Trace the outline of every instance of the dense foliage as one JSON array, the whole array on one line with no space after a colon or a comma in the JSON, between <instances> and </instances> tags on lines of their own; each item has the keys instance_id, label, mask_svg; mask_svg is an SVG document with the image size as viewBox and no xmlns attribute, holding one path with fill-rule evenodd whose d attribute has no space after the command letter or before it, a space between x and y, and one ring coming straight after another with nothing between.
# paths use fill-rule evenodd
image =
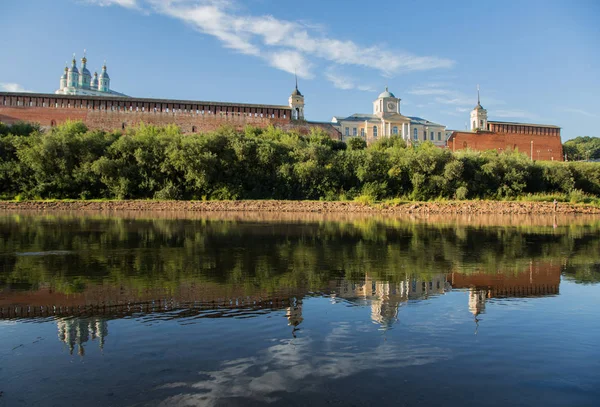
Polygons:
<instances>
[{"instance_id":1,"label":"dense foliage","mask_svg":"<svg viewBox=\"0 0 600 407\"><path fill-rule=\"evenodd\" d=\"M445 199L500 199L520 197L529 194L556 194L542 197L548 199L558 196L560 200L593 201L600 195L600 165L595 163L533 162L518 152L480 152L468 151L454 154L428 143L408 148L400 137L382 139L367 147L361 140L350 140L348 144L332 140L326 134L315 132L307 136L284 132L276 128L258 129L249 127L242 133L226 127L209 134L182 135L176 126L158 127L142 125L123 134L89 130L81 122L71 122L44 132L31 125L0 126L0 196L6 199L60 198L83 199L115 198L122 199L323 199L331 200L359 198L373 200L400 198L418 200Z\"/></svg>"},{"instance_id":2,"label":"dense foliage","mask_svg":"<svg viewBox=\"0 0 600 407\"><path fill-rule=\"evenodd\" d=\"M569 160L600 160L600 138L596 137L579 137L569 140L564 143L564 151Z\"/></svg>"}]
</instances>

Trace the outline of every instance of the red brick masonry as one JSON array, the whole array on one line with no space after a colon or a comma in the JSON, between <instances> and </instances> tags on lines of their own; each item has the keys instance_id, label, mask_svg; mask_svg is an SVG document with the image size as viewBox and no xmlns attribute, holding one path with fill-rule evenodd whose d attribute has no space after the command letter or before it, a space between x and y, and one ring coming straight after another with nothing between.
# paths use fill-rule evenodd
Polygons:
<instances>
[{"instance_id":1,"label":"red brick masonry","mask_svg":"<svg viewBox=\"0 0 600 407\"><path fill-rule=\"evenodd\" d=\"M528 134L524 133L479 131L480 132L454 132L449 138L447 142L447 147L453 151L457 151L469 148L469 149L481 151L488 150L506 151L507 150L519 150L535 160L546 160L563 161L563 152L560 134L553 135L539 134Z\"/></svg>"},{"instance_id":2,"label":"red brick masonry","mask_svg":"<svg viewBox=\"0 0 600 407\"><path fill-rule=\"evenodd\" d=\"M197 133L213 131L224 125L229 125L239 130L248 125L259 127L273 126L306 134L314 127L323 128L332 138L341 139L341 135L333 126L306 122L291 121L291 108L287 106L272 105L242 104L218 102L108 97L0 92L0 122L11 124L20 121L39 123L42 127L52 127L69 120L82 120L90 129L111 130L122 130L140 123L159 125L177 124L184 133Z\"/></svg>"}]
</instances>

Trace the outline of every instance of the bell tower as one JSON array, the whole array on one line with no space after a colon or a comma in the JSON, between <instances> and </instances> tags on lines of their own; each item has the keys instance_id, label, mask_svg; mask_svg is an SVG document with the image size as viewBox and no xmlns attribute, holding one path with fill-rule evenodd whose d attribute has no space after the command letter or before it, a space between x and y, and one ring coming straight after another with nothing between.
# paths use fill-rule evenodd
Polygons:
<instances>
[{"instance_id":1,"label":"bell tower","mask_svg":"<svg viewBox=\"0 0 600 407\"><path fill-rule=\"evenodd\" d=\"M304 97L298 89L298 85L297 76L296 77L296 86L294 90L289 98L289 105L292 110L292 114L291 119L294 120L304 120L304 108L305 104L304 101Z\"/></svg>"},{"instance_id":2,"label":"bell tower","mask_svg":"<svg viewBox=\"0 0 600 407\"><path fill-rule=\"evenodd\" d=\"M479 84L477 88L478 98L478 102L476 107L472 110L470 115L471 121L471 131L487 131L488 127L487 110L483 108L480 103L480 99Z\"/></svg>"}]
</instances>

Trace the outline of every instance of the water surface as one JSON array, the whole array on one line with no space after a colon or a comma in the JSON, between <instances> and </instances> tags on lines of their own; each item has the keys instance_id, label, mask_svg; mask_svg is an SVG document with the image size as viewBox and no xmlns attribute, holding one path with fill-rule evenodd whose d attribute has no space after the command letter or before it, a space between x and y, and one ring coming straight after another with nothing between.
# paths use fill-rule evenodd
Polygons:
<instances>
[{"instance_id":1,"label":"water surface","mask_svg":"<svg viewBox=\"0 0 600 407\"><path fill-rule=\"evenodd\" d=\"M0 406L39 405L133 406L372 405L544 405L596 406L600 397L600 220L582 217L474 217L376 218L361 216L226 214L217 217L195 214L58 214L0 213Z\"/></svg>"}]
</instances>

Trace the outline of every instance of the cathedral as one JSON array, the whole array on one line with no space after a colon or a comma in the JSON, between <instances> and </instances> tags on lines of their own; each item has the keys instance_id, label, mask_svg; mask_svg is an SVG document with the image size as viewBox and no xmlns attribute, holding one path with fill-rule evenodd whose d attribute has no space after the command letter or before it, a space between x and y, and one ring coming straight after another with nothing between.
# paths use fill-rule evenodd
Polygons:
<instances>
[{"instance_id":1,"label":"cathedral","mask_svg":"<svg viewBox=\"0 0 600 407\"><path fill-rule=\"evenodd\" d=\"M340 132L344 141L352 137L359 137L370 143L381 137L400 136L408 143L415 143L428 141L439 147L444 147L446 140L446 126L418 117L405 116L400 113L400 105L401 99L392 94L387 88L383 91L373 103L373 114L357 113L347 117L333 116L332 123Z\"/></svg>"},{"instance_id":2,"label":"cathedral","mask_svg":"<svg viewBox=\"0 0 600 407\"><path fill-rule=\"evenodd\" d=\"M55 91L55 94L68 95L101 96L109 96L126 97L128 96L110 89L110 78L107 72L106 62L104 63L100 75L95 71L93 77L87 67L87 59L84 51L84 56L81 60L81 73L77 68L75 56L74 54L71 67L65 66L63 74L60 79L60 85L59 89Z\"/></svg>"}]
</instances>

